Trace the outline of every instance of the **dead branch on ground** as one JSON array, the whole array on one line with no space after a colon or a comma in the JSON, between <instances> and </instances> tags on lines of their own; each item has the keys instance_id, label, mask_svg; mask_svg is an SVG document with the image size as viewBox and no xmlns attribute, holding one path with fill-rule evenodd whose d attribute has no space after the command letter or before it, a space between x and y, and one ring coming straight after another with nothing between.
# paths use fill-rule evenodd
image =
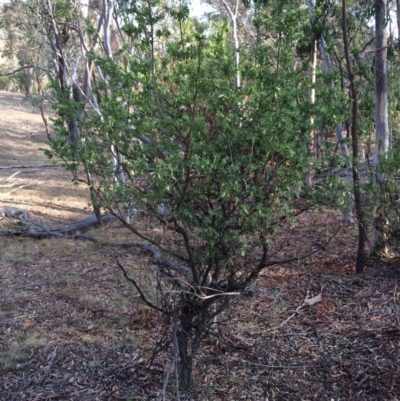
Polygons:
<instances>
[{"instance_id":1,"label":"dead branch on ground","mask_svg":"<svg viewBox=\"0 0 400 401\"><path fill-rule=\"evenodd\" d=\"M19 181L7 183L6 182L11 180L17 175L21 172L19 171L10 176L3 179L0 183L0 189L5 188L10 188L15 187L7 192L3 193L0 194L0 196L6 196L18 190L26 187L35 185L39 183L39 181L26 182L24 181Z\"/></svg>"}]
</instances>

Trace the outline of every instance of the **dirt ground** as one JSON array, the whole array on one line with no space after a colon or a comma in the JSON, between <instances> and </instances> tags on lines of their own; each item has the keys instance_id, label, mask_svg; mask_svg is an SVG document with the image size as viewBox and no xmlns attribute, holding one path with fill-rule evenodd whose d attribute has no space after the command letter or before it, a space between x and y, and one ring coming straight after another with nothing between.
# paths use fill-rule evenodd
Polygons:
<instances>
[{"instance_id":1,"label":"dirt ground","mask_svg":"<svg viewBox=\"0 0 400 401\"><path fill-rule=\"evenodd\" d=\"M57 165L46 157L41 149L47 148L47 137L43 121L39 110L33 107L24 99L23 95L0 91L0 182L18 172L15 177L3 182L0 188L0 207L9 206L15 206L27 209L34 218L40 221L44 219L53 224L70 221L85 215L84 209L88 207L89 200L87 188L83 185L76 185L72 182L70 173L66 172L60 163ZM27 184L23 189L8 193L17 187ZM49 120L51 110L47 110L47 119Z\"/></svg>"},{"instance_id":2,"label":"dirt ground","mask_svg":"<svg viewBox=\"0 0 400 401\"><path fill-rule=\"evenodd\" d=\"M342 226L337 212L313 212L303 215L298 226L287 230L280 240L288 245L288 253L301 255L306 248L319 251L307 259L296 261L284 266L277 265L263 272L251 298L233 300L231 309L223 313L219 321L223 338L205 341L194 367L196 385L188 394L180 394L180 400L317 401L363 400L400 401L400 262L396 260L369 260L365 275L354 275L356 228ZM138 295L123 278L116 264L117 259L146 290L150 297L157 297L154 289L157 269L150 257L138 250L61 238L38 240L19 237L0 237L0 401L33 400L74 400L78 401L113 400L156 400L163 384L164 373L171 361L171 347L152 352L162 337L162 317L141 303ZM39 148L46 148L46 136L40 114L18 95L0 91L0 206L15 206L27 209L32 217L49 225L67 223L89 214L87 188L72 183L70 174L48 160ZM119 224L91 230L90 235L110 243L133 237ZM178 400L173 378L167 389L166 400ZM317 248L337 233L327 247Z\"/></svg>"}]
</instances>

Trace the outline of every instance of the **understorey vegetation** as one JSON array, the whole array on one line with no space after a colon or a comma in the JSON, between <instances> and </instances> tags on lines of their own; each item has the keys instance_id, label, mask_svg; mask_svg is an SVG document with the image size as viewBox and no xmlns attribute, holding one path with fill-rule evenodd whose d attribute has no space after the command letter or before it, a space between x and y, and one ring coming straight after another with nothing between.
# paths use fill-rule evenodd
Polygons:
<instances>
[{"instance_id":1,"label":"understorey vegetation","mask_svg":"<svg viewBox=\"0 0 400 401\"><path fill-rule=\"evenodd\" d=\"M85 13L83 5L70 6L62 0L37 3L32 0L4 8L4 25L8 31L7 51L13 55L15 28L12 21L19 12L35 10L38 17L37 30L28 37L34 43L40 33L47 43L40 60L36 54L17 52L21 66L15 73L34 71L37 81L37 98L51 100L54 114L52 135L41 107L49 141L45 156L63 163L75 182L86 184L94 216L56 230L26 216L17 234L40 237L69 235L74 238L95 240L77 231L117 219L132 233L132 243L121 243L121 247L135 246L151 254L159 269L151 274L156 291L150 291L131 274L129 263L115 256L115 263L144 303L162 316L164 331L158 347L171 350L171 362L159 397L163 398L173 370L177 373L176 392L194 387L193 365L205 338L221 336L218 317L232 305L252 298L259 275L273 266L302 261L317 252L313 246L294 252L282 233L292 230L304 213L316 210L340 210L344 224L317 245L325 251L330 241L346 224L358 226L357 274L363 272L369 239L371 254L379 255L397 252L399 206L398 179L399 158L395 135L389 136L387 68L388 48L394 51L394 39L388 40L386 33L387 7L379 0L365 7L343 4L283 1L236 4L222 0L218 13L204 20L190 16L187 4L167 4L163 1L90 3ZM398 110L392 100L391 117L396 127ZM307 307L322 300L306 295ZM375 16L375 31L365 22ZM375 60L366 61L368 52L374 52ZM390 97L398 93L392 84Z\"/></svg>"},{"instance_id":2,"label":"understorey vegetation","mask_svg":"<svg viewBox=\"0 0 400 401\"><path fill-rule=\"evenodd\" d=\"M55 81L54 86L59 92L56 108L61 117L56 123L58 138L51 141L52 153L63 158L76 179L85 181L90 187L96 203L116 216L144 241L159 249L175 262L162 270L159 286L162 304L144 301L166 316L173 333L180 385L185 389L191 385L193 360L197 353L202 339L216 326L215 317L227 307L232 297L251 295L250 288L262 270L273 264L285 262L276 253L272 238L283 224L294 224L297 215L322 199L327 184L333 192L338 181L332 174L321 180L319 186L309 185L304 178L309 174L311 160L307 147L309 142L311 107L305 78L309 64L301 62L293 69L294 50L287 49L282 53L279 72L267 61L271 51L264 45L256 46L246 54L246 61L240 66L241 82L240 88L234 84L237 68L232 61L232 48L228 35L229 25L223 22L196 27L187 17L187 8L183 7L176 13L170 12L170 26L160 33L151 15L153 8L146 5L135 11L137 20L147 19L147 27L124 26L133 41L141 40L134 56L123 47L114 58L97 56L94 60L105 78L91 89L101 101L91 107L83 101L65 100L65 94ZM163 228L163 234L149 234L136 224L140 213L159 221ZM71 140L71 124L65 124L65 115L77 124L80 133L78 140ZM329 121L332 109L327 109L326 116L319 115L325 121ZM165 45L161 53L154 44ZM304 18L304 11L299 11L298 18ZM342 106L334 101L330 108ZM300 32L296 29L290 34L296 36Z\"/></svg>"}]
</instances>

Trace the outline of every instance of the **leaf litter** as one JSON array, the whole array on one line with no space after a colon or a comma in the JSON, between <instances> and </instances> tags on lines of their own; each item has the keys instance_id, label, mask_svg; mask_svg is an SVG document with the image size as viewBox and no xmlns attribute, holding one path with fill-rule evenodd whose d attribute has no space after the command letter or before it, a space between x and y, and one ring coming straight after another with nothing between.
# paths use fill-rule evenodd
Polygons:
<instances>
[{"instance_id":1,"label":"leaf litter","mask_svg":"<svg viewBox=\"0 0 400 401\"><path fill-rule=\"evenodd\" d=\"M330 245L334 253L320 252L305 260L284 266L274 266L264 271L254 288L254 296L249 299L234 299L230 308L218 318L223 337L206 339L195 365L195 388L181 399L195 400L395 400L400 394L400 287L400 260L370 260L365 275L355 276L351 251L343 248L339 238ZM0 400L44 400L57 399L80 400L151 400L157 398L170 359L171 349L167 347L156 354L150 366L149 361L159 340L163 322L161 316L143 304L117 269L116 259L127 265L151 296L152 281L157 269L150 257L137 250L118 249L62 239L54 239L37 242L27 239L5 239L2 249L26 242L19 261L2 260L0 264L2 285L1 310ZM117 225L97 230L100 236L120 237L122 228ZM176 399L172 382L168 388L170 400ZM304 221L295 234L304 241L300 231L305 229ZM346 243L352 247L351 232Z\"/></svg>"},{"instance_id":2,"label":"leaf litter","mask_svg":"<svg viewBox=\"0 0 400 401\"><path fill-rule=\"evenodd\" d=\"M219 318L222 337L212 337L204 342L194 367L195 385L190 392L181 395L181 400L305 400L400 400L400 261L396 259L369 259L365 274L358 276L354 275L355 227L341 226L339 213L310 211L302 215L296 228L286 227L278 237L276 247L271 250L276 258L293 259L289 264L272 266L264 271L255 285L253 297L236 299ZM165 372L171 362L171 346L153 352L163 333L161 316L143 304L135 292L124 279L116 264L117 258L146 290L150 297L156 298L155 284L157 269L151 257L137 249L109 247L59 238L36 241L26 238L1 238L0 267L0 401L21 400L156 400L162 387ZM80 218L88 202L86 189L70 185L70 176L60 168L47 169L25 170L19 176L25 180L40 178L41 187L23 188L0 200L1 205L27 206L35 218L60 224ZM44 147L45 135L38 127L35 142L29 141L15 129L15 120L1 123L8 150L2 161L18 164L28 156L45 162L37 148L37 142ZM124 228L116 224L95 230L92 234L105 242L132 240ZM14 140L24 140L25 153L11 158ZM176 400L176 393L171 379L165 399ZM32 113L21 109L13 117L23 119ZM5 178L18 170L1 170L0 179ZM2 94L0 108L7 99ZM298 257L308 252L309 256L303 259Z\"/></svg>"}]
</instances>

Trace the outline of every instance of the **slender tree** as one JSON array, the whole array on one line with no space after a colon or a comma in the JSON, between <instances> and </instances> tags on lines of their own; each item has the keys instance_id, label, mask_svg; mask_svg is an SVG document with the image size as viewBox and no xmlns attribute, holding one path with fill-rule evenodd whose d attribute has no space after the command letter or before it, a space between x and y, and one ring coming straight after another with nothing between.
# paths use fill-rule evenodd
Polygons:
<instances>
[{"instance_id":1,"label":"slender tree","mask_svg":"<svg viewBox=\"0 0 400 401\"><path fill-rule=\"evenodd\" d=\"M387 18L386 1L382 0L375 0L375 100L375 176L376 182L380 189L381 196L385 195L385 175L382 171L381 166L381 162L386 156L389 149L388 99L387 84ZM374 207L374 219L371 252L375 254L384 253L387 249L387 240L388 220L385 212L380 202Z\"/></svg>"},{"instance_id":2,"label":"slender tree","mask_svg":"<svg viewBox=\"0 0 400 401\"><path fill-rule=\"evenodd\" d=\"M350 155L347 144L344 139L343 134L343 124L338 124L335 129L335 133L338 144L345 162L346 176L348 184L348 189L346 190L345 201L345 205L342 214L342 222L353 224L354 222L352 211L353 205L353 179L352 175ZM327 75L333 77L333 71L331 59L327 49L326 41L322 33L318 31L316 41L318 43L325 71ZM309 0L309 6L312 19L315 19L315 3L313 0ZM331 79L329 85L330 90L335 90L335 84L333 79Z\"/></svg>"},{"instance_id":3,"label":"slender tree","mask_svg":"<svg viewBox=\"0 0 400 401\"><path fill-rule=\"evenodd\" d=\"M349 89L352 107L351 122L351 133L352 145L353 161L352 166L354 189L355 204L358 222L358 247L356 265L356 273L362 273L364 268L365 258L364 248L365 248L366 233L365 220L361 196L360 180L358 170L358 133L357 129L358 109L358 95L355 80L355 76L353 72L352 62L350 56L349 43L347 29L347 19L346 0L342 0L342 28L344 49L346 64L350 85Z\"/></svg>"}]
</instances>

